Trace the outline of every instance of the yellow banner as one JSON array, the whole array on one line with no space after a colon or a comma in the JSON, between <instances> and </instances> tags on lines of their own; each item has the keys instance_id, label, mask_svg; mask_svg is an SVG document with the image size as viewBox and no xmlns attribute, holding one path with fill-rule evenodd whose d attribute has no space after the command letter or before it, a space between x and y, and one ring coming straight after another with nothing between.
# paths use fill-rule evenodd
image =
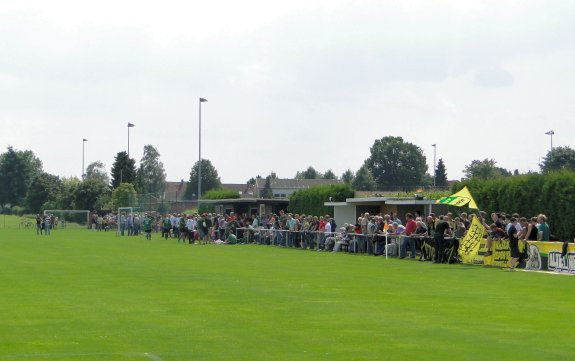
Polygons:
<instances>
[{"instance_id":1,"label":"yellow banner","mask_svg":"<svg viewBox=\"0 0 575 361\"><path fill-rule=\"evenodd\" d=\"M477 204L476 204L466 185L465 187L458 192L447 197L442 198L436 201L436 203L441 204L445 204L460 207L468 205L468 208L478 209Z\"/></svg>"},{"instance_id":2,"label":"yellow banner","mask_svg":"<svg viewBox=\"0 0 575 361\"><path fill-rule=\"evenodd\" d=\"M473 220L464 238L460 242L458 253L462 263L473 264L476 256L480 248L481 242L482 242L486 232L485 228L478 219L477 217L473 217Z\"/></svg>"}]
</instances>

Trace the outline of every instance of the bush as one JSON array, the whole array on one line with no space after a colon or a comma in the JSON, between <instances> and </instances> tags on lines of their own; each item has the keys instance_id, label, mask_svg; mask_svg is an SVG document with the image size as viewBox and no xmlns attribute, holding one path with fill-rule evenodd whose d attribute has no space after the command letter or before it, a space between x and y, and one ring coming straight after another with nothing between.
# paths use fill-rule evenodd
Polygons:
<instances>
[{"instance_id":1,"label":"bush","mask_svg":"<svg viewBox=\"0 0 575 361\"><path fill-rule=\"evenodd\" d=\"M9 212L11 212L7 214L9 214L20 216L24 214L25 212L25 208L23 207L18 206L14 206L9 209Z\"/></svg>"},{"instance_id":2,"label":"bush","mask_svg":"<svg viewBox=\"0 0 575 361\"><path fill-rule=\"evenodd\" d=\"M518 213L522 216L527 217L535 216L541 213L546 214L552 233L561 239L571 240L575 235L575 228L572 224L572 220L575 219L575 210L573 206L575 202L575 172L565 170L546 174L531 174L487 180L468 180L454 185L455 192L467 185L479 208L489 213L494 212Z\"/></svg>"},{"instance_id":3,"label":"bush","mask_svg":"<svg viewBox=\"0 0 575 361\"><path fill-rule=\"evenodd\" d=\"M210 190L203 195L201 199L208 199L212 200L217 199L236 199L240 198L240 197L239 193L234 191L228 190Z\"/></svg>"}]
</instances>

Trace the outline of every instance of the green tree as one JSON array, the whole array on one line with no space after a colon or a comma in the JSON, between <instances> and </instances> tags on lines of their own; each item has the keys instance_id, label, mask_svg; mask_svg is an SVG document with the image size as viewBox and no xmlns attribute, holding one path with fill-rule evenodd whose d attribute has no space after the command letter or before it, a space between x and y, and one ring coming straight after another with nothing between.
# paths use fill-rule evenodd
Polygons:
<instances>
[{"instance_id":1,"label":"green tree","mask_svg":"<svg viewBox=\"0 0 575 361\"><path fill-rule=\"evenodd\" d=\"M571 149L571 148L567 146L565 147L556 147L549 151L543 161L540 165L541 170L546 173L548 172L560 170L568 170L575 171L575 150Z\"/></svg>"},{"instance_id":2,"label":"green tree","mask_svg":"<svg viewBox=\"0 0 575 361\"><path fill-rule=\"evenodd\" d=\"M62 181L56 176L43 172L35 177L30 186L26 195L25 202L28 211L34 213L40 213L41 210L45 209L44 206L48 203L52 205L57 205L60 199L62 192Z\"/></svg>"},{"instance_id":3,"label":"green tree","mask_svg":"<svg viewBox=\"0 0 575 361\"><path fill-rule=\"evenodd\" d=\"M135 160L129 157L125 150L121 152L117 153L114 163L111 170L111 184L112 188L116 188L122 183L130 183L134 184L136 181L137 172L136 174Z\"/></svg>"},{"instance_id":4,"label":"green tree","mask_svg":"<svg viewBox=\"0 0 575 361\"><path fill-rule=\"evenodd\" d=\"M323 174L323 179L337 179L337 177L330 168Z\"/></svg>"},{"instance_id":5,"label":"green tree","mask_svg":"<svg viewBox=\"0 0 575 361\"><path fill-rule=\"evenodd\" d=\"M295 177L295 179L317 179L321 177L321 174L317 171L311 166L309 166L306 170L302 172L298 171Z\"/></svg>"},{"instance_id":6,"label":"green tree","mask_svg":"<svg viewBox=\"0 0 575 361\"><path fill-rule=\"evenodd\" d=\"M354 179L354 173L349 169L342 174L341 178L344 183L348 184L352 184L352 183Z\"/></svg>"},{"instance_id":7,"label":"green tree","mask_svg":"<svg viewBox=\"0 0 575 361\"><path fill-rule=\"evenodd\" d=\"M85 179L93 179L98 180L103 183L107 185L110 183L110 179L105 169L105 165L100 161L96 161L91 163L87 166L86 171Z\"/></svg>"},{"instance_id":8,"label":"green tree","mask_svg":"<svg viewBox=\"0 0 575 361\"><path fill-rule=\"evenodd\" d=\"M267 176L265 182L264 186L260 194L260 197L265 199L269 199L273 198L273 193L271 187L271 175L269 176Z\"/></svg>"},{"instance_id":9,"label":"green tree","mask_svg":"<svg viewBox=\"0 0 575 361\"><path fill-rule=\"evenodd\" d=\"M387 136L375 141L374 145L370 148L371 154L365 163L374 177L377 187L383 189L386 187L411 187L419 185L427 169L426 160L422 150L417 146L410 143L406 142L400 137Z\"/></svg>"},{"instance_id":10,"label":"green tree","mask_svg":"<svg viewBox=\"0 0 575 361\"><path fill-rule=\"evenodd\" d=\"M78 188L82 182L76 177L72 177L68 178L66 177L61 178L62 184L62 193L60 199L60 208L66 210L71 210L76 209L76 192ZM103 184L107 187L107 182Z\"/></svg>"},{"instance_id":11,"label":"green tree","mask_svg":"<svg viewBox=\"0 0 575 361\"><path fill-rule=\"evenodd\" d=\"M217 189L221 188L221 181L215 168L212 164L208 159L201 159L201 183L202 187L201 189L202 195L210 190ZM198 169L199 161L194 164L191 170L190 175L190 179L187 185L186 190L184 195L185 199L194 199L198 195L194 196L197 191L198 187Z\"/></svg>"},{"instance_id":12,"label":"green tree","mask_svg":"<svg viewBox=\"0 0 575 361\"><path fill-rule=\"evenodd\" d=\"M138 184L140 193L145 194L151 194L160 195L164 192L166 185L166 175L163 164L159 159L160 155L156 148L151 145L145 145L143 156L140 162L140 166L138 170Z\"/></svg>"},{"instance_id":13,"label":"green tree","mask_svg":"<svg viewBox=\"0 0 575 361\"><path fill-rule=\"evenodd\" d=\"M261 176L258 175L256 178L253 178L253 177L249 179L246 183L247 186L252 186L256 184L256 179L261 179Z\"/></svg>"},{"instance_id":14,"label":"green tree","mask_svg":"<svg viewBox=\"0 0 575 361\"><path fill-rule=\"evenodd\" d=\"M24 151L16 151L12 146L8 146L6 153L0 154L0 206L4 207L9 204L12 206L18 205L22 205L29 187L36 176L42 172L42 162L35 156L33 152L28 150Z\"/></svg>"},{"instance_id":15,"label":"green tree","mask_svg":"<svg viewBox=\"0 0 575 361\"><path fill-rule=\"evenodd\" d=\"M138 206L137 201L137 193L132 183L122 183L117 187L116 187L112 193L112 204L114 209L117 209L119 207L133 207Z\"/></svg>"},{"instance_id":16,"label":"green tree","mask_svg":"<svg viewBox=\"0 0 575 361\"><path fill-rule=\"evenodd\" d=\"M357 172L352 184L353 189L360 191L370 191L375 190L376 186L377 186L375 182L374 178L371 172L367 166L363 165Z\"/></svg>"},{"instance_id":17,"label":"green tree","mask_svg":"<svg viewBox=\"0 0 575 361\"><path fill-rule=\"evenodd\" d=\"M110 190L108 186L99 179L86 177L87 178L76 186L74 196L74 209L95 210L99 210L105 207L106 203L110 196Z\"/></svg>"},{"instance_id":18,"label":"green tree","mask_svg":"<svg viewBox=\"0 0 575 361\"><path fill-rule=\"evenodd\" d=\"M496 166L497 162L493 159L487 159L487 158L481 161L479 160L473 160L470 164L465 167L464 172L466 178L469 179L475 178L484 180L507 176L512 175L509 171L502 168Z\"/></svg>"},{"instance_id":19,"label":"green tree","mask_svg":"<svg viewBox=\"0 0 575 361\"><path fill-rule=\"evenodd\" d=\"M440 187L445 187L448 185L447 181L447 177L446 168L442 158L440 158L437 164L435 182L435 186Z\"/></svg>"}]
</instances>

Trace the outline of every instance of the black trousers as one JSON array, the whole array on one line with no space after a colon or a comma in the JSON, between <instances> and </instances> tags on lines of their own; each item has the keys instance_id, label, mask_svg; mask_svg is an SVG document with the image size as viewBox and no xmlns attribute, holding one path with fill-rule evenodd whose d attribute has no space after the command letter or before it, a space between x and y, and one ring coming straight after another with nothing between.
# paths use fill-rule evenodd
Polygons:
<instances>
[{"instance_id":1,"label":"black trousers","mask_svg":"<svg viewBox=\"0 0 575 361\"><path fill-rule=\"evenodd\" d=\"M435 258L435 262L440 262L440 263L444 261L444 237L443 235L439 235L435 234L434 237Z\"/></svg>"}]
</instances>

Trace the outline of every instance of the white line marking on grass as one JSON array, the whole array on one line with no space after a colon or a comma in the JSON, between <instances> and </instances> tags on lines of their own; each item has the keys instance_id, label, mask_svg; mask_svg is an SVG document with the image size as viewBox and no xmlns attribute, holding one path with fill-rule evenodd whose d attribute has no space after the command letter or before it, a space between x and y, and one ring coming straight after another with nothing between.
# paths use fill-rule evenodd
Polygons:
<instances>
[{"instance_id":1,"label":"white line marking on grass","mask_svg":"<svg viewBox=\"0 0 575 361\"><path fill-rule=\"evenodd\" d=\"M521 271L526 272L539 273L553 275L558 275L571 276L575 275L575 274L571 273L563 272L550 271L538 270L526 270L524 269Z\"/></svg>"},{"instance_id":2,"label":"white line marking on grass","mask_svg":"<svg viewBox=\"0 0 575 361\"><path fill-rule=\"evenodd\" d=\"M148 358L153 361L164 361L163 359L156 355L152 353L147 353L147 352L143 354Z\"/></svg>"},{"instance_id":3,"label":"white line marking on grass","mask_svg":"<svg viewBox=\"0 0 575 361\"><path fill-rule=\"evenodd\" d=\"M98 356L102 357L117 356L142 356L150 360L155 361L164 361L163 359L155 354L146 352L144 353L101 353L97 352L93 353L75 353L57 352L52 353L40 353L18 354L0 354L0 359L9 359L22 360L29 359L36 360L41 359L60 358L64 357L70 359L84 357L89 357Z\"/></svg>"}]
</instances>

